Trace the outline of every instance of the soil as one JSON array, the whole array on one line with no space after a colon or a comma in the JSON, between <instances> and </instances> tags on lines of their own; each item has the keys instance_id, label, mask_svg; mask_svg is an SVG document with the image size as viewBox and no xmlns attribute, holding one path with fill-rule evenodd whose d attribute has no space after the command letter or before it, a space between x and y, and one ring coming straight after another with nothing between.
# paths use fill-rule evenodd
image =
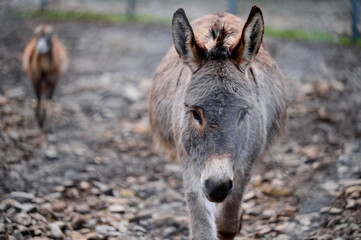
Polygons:
<instances>
[{"instance_id":1,"label":"soil","mask_svg":"<svg viewBox=\"0 0 361 240\"><path fill-rule=\"evenodd\" d=\"M71 62L69 71L64 75L56 89L46 133L39 131L33 116L34 95L29 82L21 68L21 54L34 29L42 20L9 19L6 30L0 36L0 239L44 239L48 238L83 239L188 239L188 220L179 165L155 149L149 130L147 110L149 88L153 72L172 43L170 27L165 25L132 23L116 24L75 21L51 22L63 43L67 46ZM266 37L265 42L268 50L278 63L285 76L288 96L288 124L286 133L264 158L255 164L252 179L244 198L242 230L236 239L361 239L361 50L357 47L283 40Z\"/></svg>"}]
</instances>

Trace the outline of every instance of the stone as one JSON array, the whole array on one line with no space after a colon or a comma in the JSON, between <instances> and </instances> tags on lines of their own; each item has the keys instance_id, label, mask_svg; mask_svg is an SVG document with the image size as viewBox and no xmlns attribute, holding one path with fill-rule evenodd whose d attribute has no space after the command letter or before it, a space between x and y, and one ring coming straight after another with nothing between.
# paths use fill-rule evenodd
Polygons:
<instances>
[{"instance_id":1,"label":"stone","mask_svg":"<svg viewBox=\"0 0 361 240\"><path fill-rule=\"evenodd\" d=\"M33 235L38 236L43 235L43 231L42 230L38 228L34 228L34 232Z\"/></svg>"},{"instance_id":2,"label":"stone","mask_svg":"<svg viewBox=\"0 0 361 240\"><path fill-rule=\"evenodd\" d=\"M89 182L84 181L80 182L79 187L79 188L83 190L87 190L91 188L91 184Z\"/></svg>"},{"instance_id":3,"label":"stone","mask_svg":"<svg viewBox=\"0 0 361 240\"><path fill-rule=\"evenodd\" d=\"M319 81L316 86L316 91L319 97L325 97L328 93L330 89L331 86L328 80L326 79L322 79L324 80Z\"/></svg>"},{"instance_id":4,"label":"stone","mask_svg":"<svg viewBox=\"0 0 361 240\"><path fill-rule=\"evenodd\" d=\"M80 233L75 231L71 233L71 240L86 240L86 238Z\"/></svg>"},{"instance_id":5,"label":"stone","mask_svg":"<svg viewBox=\"0 0 361 240\"><path fill-rule=\"evenodd\" d=\"M354 223L351 223L349 227L350 227L350 229L354 231L358 230L360 226Z\"/></svg>"},{"instance_id":6,"label":"stone","mask_svg":"<svg viewBox=\"0 0 361 240\"><path fill-rule=\"evenodd\" d=\"M73 187L74 185L74 181L70 180L66 180L63 182L63 186L69 188L69 187Z\"/></svg>"},{"instance_id":7,"label":"stone","mask_svg":"<svg viewBox=\"0 0 361 240\"><path fill-rule=\"evenodd\" d=\"M245 214L253 216L256 216L260 214L259 210L257 208L253 207L245 211Z\"/></svg>"},{"instance_id":8,"label":"stone","mask_svg":"<svg viewBox=\"0 0 361 240\"><path fill-rule=\"evenodd\" d=\"M121 233L126 234L128 233L128 229L129 225L128 221L123 221L125 220L121 221L118 223L118 231Z\"/></svg>"},{"instance_id":9,"label":"stone","mask_svg":"<svg viewBox=\"0 0 361 240\"><path fill-rule=\"evenodd\" d=\"M126 85L123 89L123 96L134 102L139 101L141 97L141 95L137 88L133 87L135 86L130 85Z\"/></svg>"},{"instance_id":10,"label":"stone","mask_svg":"<svg viewBox=\"0 0 361 240\"><path fill-rule=\"evenodd\" d=\"M65 210L68 205L66 202L62 201L55 201L52 205L52 209L56 212L61 212Z\"/></svg>"},{"instance_id":11,"label":"stone","mask_svg":"<svg viewBox=\"0 0 361 240\"><path fill-rule=\"evenodd\" d=\"M284 207L284 211L285 211L287 215L291 215L295 212L298 211L298 207L296 206L288 205Z\"/></svg>"},{"instance_id":12,"label":"stone","mask_svg":"<svg viewBox=\"0 0 361 240\"><path fill-rule=\"evenodd\" d=\"M360 198L361 196L361 185L354 185L356 186L351 186L346 189L345 192L346 195L352 198Z\"/></svg>"},{"instance_id":13,"label":"stone","mask_svg":"<svg viewBox=\"0 0 361 240\"><path fill-rule=\"evenodd\" d=\"M243 200L245 202L246 202L256 197L256 195L254 191L249 191L244 195Z\"/></svg>"},{"instance_id":14,"label":"stone","mask_svg":"<svg viewBox=\"0 0 361 240\"><path fill-rule=\"evenodd\" d=\"M320 213L328 213L330 211L331 207L327 206L328 207L323 207L320 209Z\"/></svg>"},{"instance_id":15,"label":"stone","mask_svg":"<svg viewBox=\"0 0 361 240\"><path fill-rule=\"evenodd\" d=\"M1 202L0 203L0 210L4 212L8 211L11 208L13 208L18 212L22 211L22 204L21 204L17 201L13 199L7 198L9 199L6 199Z\"/></svg>"},{"instance_id":16,"label":"stone","mask_svg":"<svg viewBox=\"0 0 361 240\"><path fill-rule=\"evenodd\" d=\"M74 230L75 228L75 230L80 228L85 221L85 220L81 215L77 214L72 218L71 225Z\"/></svg>"},{"instance_id":17,"label":"stone","mask_svg":"<svg viewBox=\"0 0 361 240\"><path fill-rule=\"evenodd\" d=\"M143 220L147 219L152 218L152 214L147 212L143 213L141 213L135 216L128 221L131 222L140 222L138 221Z\"/></svg>"},{"instance_id":18,"label":"stone","mask_svg":"<svg viewBox=\"0 0 361 240\"><path fill-rule=\"evenodd\" d=\"M122 189L120 192L121 197L126 198L127 198L131 197L135 195L134 191L130 189Z\"/></svg>"},{"instance_id":19,"label":"stone","mask_svg":"<svg viewBox=\"0 0 361 240\"><path fill-rule=\"evenodd\" d=\"M258 233L261 237L262 236L272 231L273 230L269 227L266 226L262 228Z\"/></svg>"},{"instance_id":20,"label":"stone","mask_svg":"<svg viewBox=\"0 0 361 240\"><path fill-rule=\"evenodd\" d=\"M291 237L285 234L281 234L279 235L274 239L277 240L290 240L291 238Z\"/></svg>"},{"instance_id":21,"label":"stone","mask_svg":"<svg viewBox=\"0 0 361 240\"><path fill-rule=\"evenodd\" d=\"M25 226L18 224L20 225L15 226L17 227L17 230L19 230L21 234L22 233L29 232L29 228Z\"/></svg>"},{"instance_id":22,"label":"stone","mask_svg":"<svg viewBox=\"0 0 361 240\"><path fill-rule=\"evenodd\" d=\"M22 100L24 98L25 94L25 90L22 86L18 86L20 87L17 87L9 89L5 92L5 96L8 98L13 99Z\"/></svg>"},{"instance_id":23,"label":"stone","mask_svg":"<svg viewBox=\"0 0 361 240\"><path fill-rule=\"evenodd\" d=\"M139 225L134 225L133 228L133 230L138 232L145 233L148 231L143 227Z\"/></svg>"},{"instance_id":24,"label":"stone","mask_svg":"<svg viewBox=\"0 0 361 240\"><path fill-rule=\"evenodd\" d=\"M16 214L13 219L14 221L15 222L22 225L27 226L29 226L31 223L31 218L28 214L24 213L18 213L20 214Z\"/></svg>"},{"instance_id":25,"label":"stone","mask_svg":"<svg viewBox=\"0 0 361 240\"><path fill-rule=\"evenodd\" d=\"M121 214L125 213L125 207L121 205L112 205L108 207L108 210L113 213L121 213Z\"/></svg>"},{"instance_id":26,"label":"stone","mask_svg":"<svg viewBox=\"0 0 361 240\"><path fill-rule=\"evenodd\" d=\"M304 96L309 95L310 95L314 92L314 88L313 84L309 83L306 83L302 85L299 89L299 93Z\"/></svg>"},{"instance_id":27,"label":"stone","mask_svg":"<svg viewBox=\"0 0 361 240\"><path fill-rule=\"evenodd\" d=\"M142 123L138 123L132 126L132 132L138 134L145 134L149 132L149 125L147 124Z\"/></svg>"},{"instance_id":28,"label":"stone","mask_svg":"<svg viewBox=\"0 0 361 240\"><path fill-rule=\"evenodd\" d=\"M273 186L270 184L264 184L261 189L261 190L264 194L273 196L278 197L287 197L292 195L292 190L286 187L281 187Z\"/></svg>"},{"instance_id":29,"label":"stone","mask_svg":"<svg viewBox=\"0 0 361 240\"><path fill-rule=\"evenodd\" d=\"M169 175L176 176L181 176L182 172L182 170L179 164L169 163L167 163L164 167L164 171L168 173Z\"/></svg>"},{"instance_id":30,"label":"stone","mask_svg":"<svg viewBox=\"0 0 361 240\"><path fill-rule=\"evenodd\" d=\"M332 195L336 195L337 191L338 184L336 182L332 181L328 181L326 182L322 184L321 183L321 187L327 191L328 191L328 193Z\"/></svg>"},{"instance_id":31,"label":"stone","mask_svg":"<svg viewBox=\"0 0 361 240\"><path fill-rule=\"evenodd\" d=\"M53 216L54 216L53 210L52 209L52 205L49 203L45 203L38 206L38 212L42 215L46 217Z\"/></svg>"},{"instance_id":32,"label":"stone","mask_svg":"<svg viewBox=\"0 0 361 240\"><path fill-rule=\"evenodd\" d=\"M166 191L165 191L163 199L167 202L171 203L172 202L178 201L182 201L184 200L183 196L176 191L172 189L168 188L167 189Z\"/></svg>"},{"instance_id":33,"label":"stone","mask_svg":"<svg viewBox=\"0 0 361 240\"><path fill-rule=\"evenodd\" d=\"M95 227L96 232L100 234L105 236L109 236L111 233L116 231L117 230L113 227L108 225L99 225Z\"/></svg>"},{"instance_id":34,"label":"stone","mask_svg":"<svg viewBox=\"0 0 361 240\"><path fill-rule=\"evenodd\" d=\"M14 131L10 131L9 130L8 135L11 139L15 141L19 141L19 136L20 136L18 132Z\"/></svg>"},{"instance_id":35,"label":"stone","mask_svg":"<svg viewBox=\"0 0 361 240\"><path fill-rule=\"evenodd\" d=\"M14 236L16 240L24 240L24 238L20 231L19 230L15 230L13 233L13 237Z\"/></svg>"},{"instance_id":36,"label":"stone","mask_svg":"<svg viewBox=\"0 0 361 240\"><path fill-rule=\"evenodd\" d=\"M95 232L92 232L87 234L86 233L85 238L88 240L95 240L102 239L102 238L99 234Z\"/></svg>"},{"instance_id":37,"label":"stone","mask_svg":"<svg viewBox=\"0 0 361 240\"><path fill-rule=\"evenodd\" d=\"M25 204L21 204L21 210L26 213L32 213L36 212L37 208L38 207L34 204L28 203L23 203Z\"/></svg>"},{"instance_id":38,"label":"stone","mask_svg":"<svg viewBox=\"0 0 361 240\"><path fill-rule=\"evenodd\" d=\"M347 209L351 209L355 207L356 205L356 200L352 199L347 199L347 203L345 208Z\"/></svg>"},{"instance_id":39,"label":"stone","mask_svg":"<svg viewBox=\"0 0 361 240\"><path fill-rule=\"evenodd\" d=\"M296 226L296 223L294 222L289 222L287 223L289 224L285 223L285 227L284 227L283 231L287 233L292 233L292 235Z\"/></svg>"},{"instance_id":40,"label":"stone","mask_svg":"<svg viewBox=\"0 0 361 240\"><path fill-rule=\"evenodd\" d=\"M309 159L315 159L319 153L319 147L316 145L310 145L306 146L301 149L301 153L307 157Z\"/></svg>"},{"instance_id":41,"label":"stone","mask_svg":"<svg viewBox=\"0 0 361 240\"><path fill-rule=\"evenodd\" d=\"M311 224L311 219L309 217L305 216L306 217L300 217L299 219L299 223L305 226L310 226Z\"/></svg>"},{"instance_id":42,"label":"stone","mask_svg":"<svg viewBox=\"0 0 361 240\"><path fill-rule=\"evenodd\" d=\"M341 180L341 184L345 186L346 187L350 187L356 185L361 185L361 179L343 179L345 180Z\"/></svg>"},{"instance_id":43,"label":"stone","mask_svg":"<svg viewBox=\"0 0 361 240\"><path fill-rule=\"evenodd\" d=\"M348 224L346 223L338 225L335 225L337 226L333 229L336 231L340 231L338 230L344 229L348 227Z\"/></svg>"},{"instance_id":44,"label":"stone","mask_svg":"<svg viewBox=\"0 0 361 240\"><path fill-rule=\"evenodd\" d=\"M176 234L177 233L177 229L174 227L172 226L167 228L163 231L162 236L163 238L167 238L172 236Z\"/></svg>"},{"instance_id":45,"label":"stone","mask_svg":"<svg viewBox=\"0 0 361 240\"><path fill-rule=\"evenodd\" d=\"M0 234L2 234L6 232L5 225L4 224L0 222Z\"/></svg>"},{"instance_id":46,"label":"stone","mask_svg":"<svg viewBox=\"0 0 361 240\"><path fill-rule=\"evenodd\" d=\"M9 194L9 196L10 198L15 200L21 203L26 202L30 202L36 197L33 194L24 192L13 192Z\"/></svg>"},{"instance_id":47,"label":"stone","mask_svg":"<svg viewBox=\"0 0 361 240\"><path fill-rule=\"evenodd\" d=\"M63 186L56 186L55 188L54 186L54 191L59 192L64 192L65 191L65 187Z\"/></svg>"},{"instance_id":48,"label":"stone","mask_svg":"<svg viewBox=\"0 0 361 240\"><path fill-rule=\"evenodd\" d=\"M335 80L334 80L330 82L332 83L331 84L332 88L336 90L337 91L344 91L345 87L343 83L339 81Z\"/></svg>"},{"instance_id":49,"label":"stone","mask_svg":"<svg viewBox=\"0 0 361 240\"><path fill-rule=\"evenodd\" d=\"M34 219L41 223L42 221L42 223L46 223L47 221L46 217L45 217L37 212L35 213L30 213L29 215Z\"/></svg>"},{"instance_id":50,"label":"stone","mask_svg":"<svg viewBox=\"0 0 361 240\"><path fill-rule=\"evenodd\" d=\"M284 222L280 224L275 227L274 230L278 232L283 232L290 223L288 222Z\"/></svg>"},{"instance_id":51,"label":"stone","mask_svg":"<svg viewBox=\"0 0 361 240\"><path fill-rule=\"evenodd\" d=\"M334 207L332 207L329 211L330 214L341 214L343 211L343 209Z\"/></svg>"},{"instance_id":52,"label":"stone","mask_svg":"<svg viewBox=\"0 0 361 240\"><path fill-rule=\"evenodd\" d=\"M272 209L267 209L263 211L262 215L266 218L267 218L267 219L272 217L276 215L277 215L276 211Z\"/></svg>"},{"instance_id":53,"label":"stone","mask_svg":"<svg viewBox=\"0 0 361 240\"><path fill-rule=\"evenodd\" d=\"M64 236L60 228L57 224L53 223L49 225L51 233L51 236L55 238L56 239L62 239Z\"/></svg>"},{"instance_id":54,"label":"stone","mask_svg":"<svg viewBox=\"0 0 361 240\"><path fill-rule=\"evenodd\" d=\"M58 226L61 230L65 230L67 228L67 224L65 222L61 221L56 221L51 223L54 224Z\"/></svg>"},{"instance_id":55,"label":"stone","mask_svg":"<svg viewBox=\"0 0 361 240\"><path fill-rule=\"evenodd\" d=\"M86 204L77 204L79 205L75 205L75 211L82 214L86 214L90 212L90 209L88 205Z\"/></svg>"},{"instance_id":56,"label":"stone","mask_svg":"<svg viewBox=\"0 0 361 240\"><path fill-rule=\"evenodd\" d=\"M48 149L47 149L45 153L46 159L48 160L52 160L50 161L56 160L58 159L57 154L58 154L55 148L53 147Z\"/></svg>"},{"instance_id":57,"label":"stone","mask_svg":"<svg viewBox=\"0 0 361 240\"><path fill-rule=\"evenodd\" d=\"M329 234L324 234L322 235L317 237L317 240L329 240L333 239L333 236Z\"/></svg>"},{"instance_id":58,"label":"stone","mask_svg":"<svg viewBox=\"0 0 361 240\"><path fill-rule=\"evenodd\" d=\"M319 120L327 122L334 122L334 117L328 113L328 112L325 107L321 107L317 110L318 118Z\"/></svg>"}]
</instances>

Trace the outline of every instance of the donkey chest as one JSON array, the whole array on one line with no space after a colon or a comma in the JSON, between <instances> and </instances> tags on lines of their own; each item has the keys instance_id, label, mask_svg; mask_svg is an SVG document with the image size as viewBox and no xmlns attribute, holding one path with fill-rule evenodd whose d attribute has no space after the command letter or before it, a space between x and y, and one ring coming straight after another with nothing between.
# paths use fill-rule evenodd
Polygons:
<instances>
[{"instance_id":1,"label":"donkey chest","mask_svg":"<svg viewBox=\"0 0 361 240\"><path fill-rule=\"evenodd\" d=\"M49 71L53 70L54 66L53 60L48 56L39 56L38 61L38 67L41 72L51 72Z\"/></svg>"}]
</instances>

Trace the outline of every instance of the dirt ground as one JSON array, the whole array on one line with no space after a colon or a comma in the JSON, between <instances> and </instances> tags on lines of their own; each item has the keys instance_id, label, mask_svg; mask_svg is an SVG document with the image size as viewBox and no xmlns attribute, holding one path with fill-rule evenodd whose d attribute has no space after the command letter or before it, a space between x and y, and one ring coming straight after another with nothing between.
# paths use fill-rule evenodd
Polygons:
<instances>
[{"instance_id":1,"label":"dirt ground","mask_svg":"<svg viewBox=\"0 0 361 240\"><path fill-rule=\"evenodd\" d=\"M96 22L52 22L60 38L68 48L71 61L70 68L56 89L52 111L49 117L49 134L43 134L38 130L33 117L34 95L29 83L21 69L21 52L32 34L32 29L42 21L38 19L31 20L11 19L7 27L0 36L0 239L188 239L188 221L179 165L155 150L149 131L147 111L148 94L152 76L159 62L171 44L171 34L169 26L153 24L112 24ZM361 239L361 49L356 47L282 40L265 36L266 47L278 63L285 76L289 102L287 131L266 157L255 164L251 183L244 198L243 211L243 227L237 239Z\"/></svg>"}]
</instances>

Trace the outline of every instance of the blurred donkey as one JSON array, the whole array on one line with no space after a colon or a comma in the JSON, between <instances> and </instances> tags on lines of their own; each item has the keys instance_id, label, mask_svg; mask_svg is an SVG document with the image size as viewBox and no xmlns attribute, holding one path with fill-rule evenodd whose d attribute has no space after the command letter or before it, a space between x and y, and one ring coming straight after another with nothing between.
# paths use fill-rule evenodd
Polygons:
<instances>
[{"instance_id":1,"label":"blurred donkey","mask_svg":"<svg viewBox=\"0 0 361 240\"><path fill-rule=\"evenodd\" d=\"M66 48L54 34L54 31L52 27L48 25L42 24L37 27L34 32L34 35L26 47L23 54L23 67L34 88L37 100L36 101L35 114L38 124L41 129L44 129L46 118L46 111L54 92L55 87L63 73L67 70L69 61Z\"/></svg>"}]
</instances>

